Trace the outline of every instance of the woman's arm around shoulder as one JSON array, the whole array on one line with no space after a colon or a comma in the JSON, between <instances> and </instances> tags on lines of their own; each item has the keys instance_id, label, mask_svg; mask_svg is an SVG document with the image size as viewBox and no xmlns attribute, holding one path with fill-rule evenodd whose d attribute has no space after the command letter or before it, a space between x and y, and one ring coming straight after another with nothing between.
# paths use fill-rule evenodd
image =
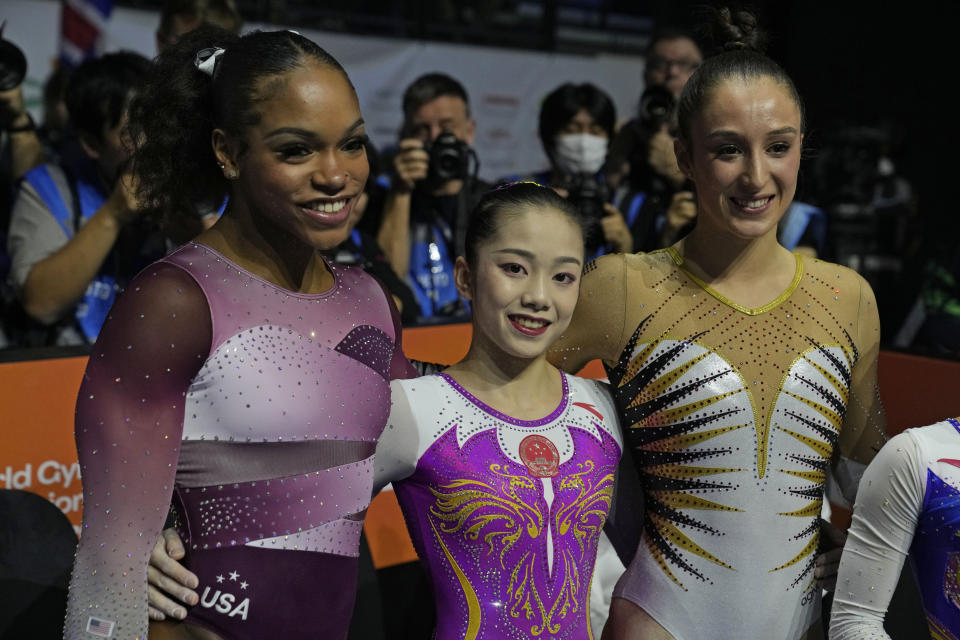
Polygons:
<instances>
[{"instance_id":1,"label":"woman's arm around shoulder","mask_svg":"<svg viewBox=\"0 0 960 640\"><path fill-rule=\"evenodd\" d=\"M834 461L832 474L847 501L851 503L856 493L860 475L887 440L886 432L887 428L885 413L880 398L878 382L878 362L880 347L880 324L876 301L871 287L863 277L849 269L838 267L842 279L850 278L850 293L854 296L843 323L851 329L848 336L853 357L848 401L838 442L838 454Z\"/></svg>"},{"instance_id":2,"label":"woman's arm around shoulder","mask_svg":"<svg viewBox=\"0 0 960 640\"><path fill-rule=\"evenodd\" d=\"M578 303L569 326L550 350L548 358L554 365L567 372L576 373L589 362L598 358L610 362L616 362L623 344L623 333L626 317L627 299L626 260L630 257L621 253L601 257L587 264L583 270Z\"/></svg>"},{"instance_id":3,"label":"woman's arm around shoulder","mask_svg":"<svg viewBox=\"0 0 960 640\"><path fill-rule=\"evenodd\" d=\"M147 561L168 512L179 453L187 389L209 354L212 331L208 303L196 282L180 268L159 262L143 271L117 300L93 348L78 396L76 415L76 439L83 482L84 502L82 533L71 580L64 638L86 638L90 629L119 638L147 637Z\"/></svg>"}]
</instances>

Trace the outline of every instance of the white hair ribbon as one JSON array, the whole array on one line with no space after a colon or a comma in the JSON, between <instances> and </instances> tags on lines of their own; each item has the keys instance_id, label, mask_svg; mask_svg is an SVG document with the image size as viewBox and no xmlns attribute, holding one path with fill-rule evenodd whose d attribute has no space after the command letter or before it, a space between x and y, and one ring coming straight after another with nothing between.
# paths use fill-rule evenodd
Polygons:
<instances>
[{"instance_id":1,"label":"white hair ribbon","mask_svg":"<svg viewBox=\"0 0 960 640\"><path fill-rule=\"evenodd\" d=\"M217 62L225 50L219 47L208 47L197 52L194 62L195 67L200 71L212 77L214 74Z\"/></svg>"}]
</instances>

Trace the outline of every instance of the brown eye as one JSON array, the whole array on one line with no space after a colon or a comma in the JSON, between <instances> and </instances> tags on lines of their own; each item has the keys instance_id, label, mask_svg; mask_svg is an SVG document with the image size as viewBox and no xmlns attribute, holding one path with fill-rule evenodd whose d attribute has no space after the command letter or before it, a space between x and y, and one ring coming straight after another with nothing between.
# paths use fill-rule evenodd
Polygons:
<instances>
[{"instance_id":1,"label":"brown eye","mask_svg":"<svg viewBox=\"0 0 960 640\"><path fill-rule=\"evenodd\" d=\"M732 145L723 145L717 149L716 153L720 156L733 156L739 154L740 150L736 146Z\"/></svg>"},{"instance_id":2,"label":"brown eye","mask_svg":"<svg viewBox=\"0 0 960 640\"><path fill-rule=\"evenodd\" d=\"M285 146L279 149L278 153L284 160L289 159L296 159L305 157L311 153L310 149L304 145L299 144Z\"/></svg>"},{"instance_id":3,"label":"brown eye","mask_svg":"<svg viewBox=\"0 0 960 640\"><path fill-rule=\"evenodd\" d=\"M791 148L791 144L783 142L779 142L772 145L769 149L769 151L777 155L783 155L787 153Z\"/></svg>"},{"instance_id":4,"label":"brown eye","mask_svg":"<svg viewBox=\"0 0 960 640\"><path fill-rule=\"evenodd\" d=\"M519 275L525 273L525 269L522 265L515 263L507 263L500 266L506 273L513 275Z\"/></svg>"}]
</instances>

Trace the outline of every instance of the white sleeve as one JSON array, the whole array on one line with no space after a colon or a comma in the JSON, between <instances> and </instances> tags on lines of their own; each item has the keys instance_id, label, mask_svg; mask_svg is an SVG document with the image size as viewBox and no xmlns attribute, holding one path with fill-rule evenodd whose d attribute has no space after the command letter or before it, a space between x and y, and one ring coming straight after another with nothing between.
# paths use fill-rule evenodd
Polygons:
<instances>
[{"instance_id":1,"label":"white sleeve","mask_svg":"<svg viewBox=\"0 0 960 640\"><path fill-rule=\"evenodd\" d=\"M884 618L892 595L897 585L901 570L913 538L924 496L923 463L917 442L907 433L901 433L886 444L876 456L863 475L856 498L852 523L841 560L830 623L830 640L889 639L883 627Z\"/></svg>"},{"instance_id":2,"label":"white sleeve","mask_svg":"<svg viewBox=\"0 0 960 640\"><path fill-rule=\"evenodd\" d=\"M376 447L373 495L377 494L389 483L399 481L411 475L415 470L417 465L420 440L418 424L412 410L410 400L401 380L392 380L391 385L391 411L386 425Z\"/></svg>"}]
</instances>

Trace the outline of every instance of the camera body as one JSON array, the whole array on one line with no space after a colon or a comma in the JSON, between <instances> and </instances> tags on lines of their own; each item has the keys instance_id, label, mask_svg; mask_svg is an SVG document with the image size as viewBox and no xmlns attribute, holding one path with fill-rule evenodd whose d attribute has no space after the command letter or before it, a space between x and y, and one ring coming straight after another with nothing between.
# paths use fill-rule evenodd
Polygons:
<instances>
[{"instance_id":1,"label":"camera body","mask_svg":"<svg viewBox=\"0 0 960 640\"><path fill-rule=\"evenodd\" d=\"M565 188L568 193L568 198L576 207L583 217L587 231L586 238L586 251L588 257L592 257L605 242L601 221L605 214L604 206L609 200L609 190L605 182L594 174L581 173L569 177Z\"/></svg>"},{"instance_id":2,"label":"camera body","mask_svg":"<svg viewBox=\"0 0 960 640\"><path fill-rule=\"evenodd\" d=\"M426 144L425 148L429 155L429 164L427 181L432 184L438 184L452 180L465 179L468 175L470 151L469 146L450 132L442 132L432 143Z\"/></svg>"}]
</instances>

